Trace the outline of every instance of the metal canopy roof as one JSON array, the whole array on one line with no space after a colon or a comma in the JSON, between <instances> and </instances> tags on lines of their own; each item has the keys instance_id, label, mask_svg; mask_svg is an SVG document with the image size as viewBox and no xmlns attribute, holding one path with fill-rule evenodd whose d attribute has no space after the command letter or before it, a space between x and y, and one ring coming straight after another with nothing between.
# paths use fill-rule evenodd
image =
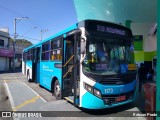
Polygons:
<instances>
[{"instance_id":1,"label":"metal canopy roof","mask_svg":"<svg viewBox=\"0 0 160 120\"><path fill-rule=\"evenodd\" d=\"M157 0L150 0L152 1L144 0L74 0L74 2L77 14L78 21L81 21L85 19L96 19L110 21L124 24L126 20L132 20L132 22L156 22L157 20Z\"/></svg>"}]
</instances>

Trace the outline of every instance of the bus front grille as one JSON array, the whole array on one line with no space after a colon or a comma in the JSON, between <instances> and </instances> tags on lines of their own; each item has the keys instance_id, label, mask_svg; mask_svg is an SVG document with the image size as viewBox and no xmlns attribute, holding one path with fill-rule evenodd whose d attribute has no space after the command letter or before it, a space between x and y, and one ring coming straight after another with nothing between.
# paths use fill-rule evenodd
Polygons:
<instances>
[{"instance_id":1,"label":"bus front grille","mask_svg":"<svg viewBox=\"0 0 160 120\"><path fill-rule=\"evenodd\" d=\"M117 84L122 83L121 79L119 78L103 78L103 79L99 81L99 83L104 84Z\"/></svg>"},{"instance_id":2,"label":"bus front grille","mask_svg":"<svg viewBox=\"0 0 160 120\"><path fill-rule=\"evenodd\" d=\"M119 76L113 77L115 76L111 77L108 77L104 78L99 81L97 81L101 84L106 85L110 84L108 85L116 85L127 84L132 82L136 79L134 77L130 76L123 76L117 77Z\"/></svg>"}]
</instances>

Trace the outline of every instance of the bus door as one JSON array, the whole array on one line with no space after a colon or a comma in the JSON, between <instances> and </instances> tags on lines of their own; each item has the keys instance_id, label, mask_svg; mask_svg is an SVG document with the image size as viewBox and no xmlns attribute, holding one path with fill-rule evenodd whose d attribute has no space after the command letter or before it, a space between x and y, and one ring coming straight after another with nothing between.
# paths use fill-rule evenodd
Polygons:
<instances>
[{"instance_id":1,"label":"bus door","mask_svg":"<svg viewBox=\"0 0 160 120\"><path fill-rule=\"evenodd\" d=\"M36 50L37 52L36 48L34 49L32 49L32 81L35 82L36 82Z\"/></svg>"},{"instance_id":2,"label":"bus door","mask_svg":"<svg viewBox=\"0 0 160 120\"><path fill-rule=\"evenodd\" d=\"M40 79L40 57L41 47L37 47L36 50L36 83L39 83Z\"/></svg>"},{"instance_id":3,"label":"bus door","mask_svg":"<svg viewBox=\"0 0 160 120\"><path fill-rule=\"evenodd\" d=\"M24 73L26 76L26 68L27 56L27 52L25 52L23 53L24 59L23 60L24 62L24 66L23 71L24 69Z\"/></svg>"},{"instance_id":4,"label":"bus door","mask_svg":"<svg viewBox=\"0 0 160 120\"><path fill-rule=\"evenodd\" d=\"M64 57L62 63L62 79L63 77L62 84L62 94L61 92L62 97L73 103L75 105L79 105L79 82L80 78L79 71L79 65L80 61L78 60L81 59L77 56L80 56L79 47L80 49L80 32L75 32L75 33L66 37L63 43L64 43L64 51L63 55Z\"/></svg>"}]
</instances>

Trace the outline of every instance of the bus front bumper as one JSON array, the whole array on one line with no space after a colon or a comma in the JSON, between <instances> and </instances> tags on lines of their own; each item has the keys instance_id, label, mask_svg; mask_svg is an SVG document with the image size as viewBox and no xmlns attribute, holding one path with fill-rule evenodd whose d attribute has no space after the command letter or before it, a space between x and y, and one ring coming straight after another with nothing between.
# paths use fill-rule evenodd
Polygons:
<instances>
[{"instance_id":1,"label":"bus front bumper","mask_svg":"<svg viewBox=\"0 0 160 120\"><path fill-rule=\"evenodd\" d=\"M81 107L88 109L102 109L114 107L129 103L133 102L134 100L135 102L136 94L134 89L133 91L131 91L125 94L126 96L126 100L120 101L119 102L113 101L113 99L114 99L118 98L116 96L111 98L112 97L102 96L102 98L100 98L94 95L89 92L87 92L83 95L82 100L82 105ZM111 101L112 98L112 100L112 102L107 102L110 101Z\"/></svg>"}]
</instances>

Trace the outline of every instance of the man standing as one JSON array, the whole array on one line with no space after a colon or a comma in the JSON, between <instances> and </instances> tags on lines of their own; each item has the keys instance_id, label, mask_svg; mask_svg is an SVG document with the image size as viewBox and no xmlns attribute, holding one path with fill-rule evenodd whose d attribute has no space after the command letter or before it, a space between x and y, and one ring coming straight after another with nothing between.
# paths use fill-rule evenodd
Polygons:
<instances>
[{"instance_id":1,"label":"man standing","mask_svg":"<svg viewBox=\"0 0 160 120\"><path fill-rule=\"evenodd\" d=\"M140 67L138 71L139 79L139 92L141 92L142 84L144 84L146 80L146 72L143 62L142 64L141 62Z\"/></svg>"}]
</instances>

